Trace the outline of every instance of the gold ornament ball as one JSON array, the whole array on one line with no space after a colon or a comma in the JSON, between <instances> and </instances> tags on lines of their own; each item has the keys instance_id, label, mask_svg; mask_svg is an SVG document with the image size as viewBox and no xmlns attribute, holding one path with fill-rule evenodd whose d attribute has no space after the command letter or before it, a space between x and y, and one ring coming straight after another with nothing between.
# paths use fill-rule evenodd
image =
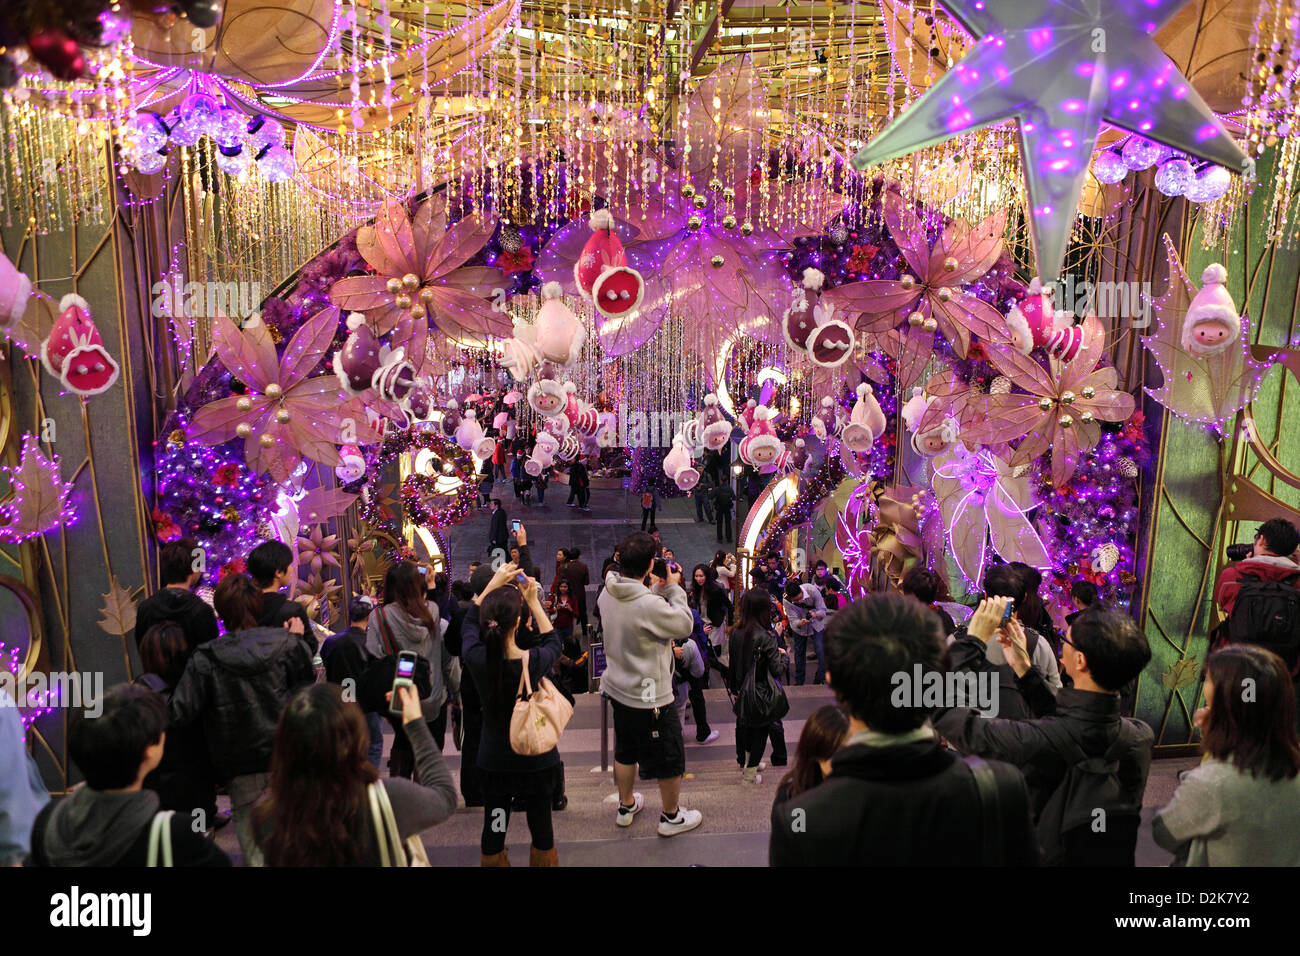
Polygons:
<instances>
[{"instance_id":1,"label":"gold ornament ball","mask_svg":"<svg viewBox=\"0 0 1300 956\"><path fill-rule=\"evenodd\" d=\"M701 217L697 215L692 215L687 221L687 227L692 231L698 231L702 226L703 222Z\"/></svg>"},{"instance_id":2,"label":"gold ornament ball","mask_svg":"<svg viewBox=\"0 0 1300 956\"><path fill-rule=\"evenodd\" d=\"M722 197L727 200L732 200L735 196L735 190L731 187L727 187L722 190Z\"/></svg>"},{"instance_id":3,"label":"gold ornament ball","mask_svg":"<svg viewBox=\"0 0 1300 956\"><path fill-rule=\"evenodd\" d=\"M291 416L289 410L281 408L276 411L275 416L276 421L282 424L287 424L290 420Z\"/></svg>"},{"instance_id":4,"label":"gold ornament ball","mask_svg":"<svg viewBox=\"0 0 1300 956\"><path fill-rule=\"evenodd\" d=\"M1052 399L1045 397L1041 397L1038 402L1038 407L1042 410L1046 411L1052 408L1053 404Z\"/></svg>"},{"instance_id":5,"label":"gold ornament ball","mask_svg":"<svg viewBox=\"0 0 1300 956\"><path fill-rule=\"evenodd\" d=\"M1084 424L1091 424L1094 420L1094 415L1090 412L1085 411L1080 417L1080 421Z\"/></svg>"},{"instance_id":6,"label":"gold ornament ball","mask_svg":"<svg viewBox=\"0 0 1300 956\"><path fill-rule=\"evenodd\" d=\"M735 215L727 214L722 220L723 227L727 229L735 229L737 222Z\"/></svg>"},{"instance_id":7,"label":"gold ornament ball","mask_svg":"<svg viewBox=\"0 0 1300 956\"><path fill-rule=\"evenodd\" d=\"M1082 396L1086 399L1091 399L1095 397L1096 391L1094 387L1090 386L1085 386L1082 390Z\"/></svg>"},{"instance_id":8,"label":"gold ornament ball","mask_svg":"<svg viewBox=\"0 0 1300 956\"><path fill-rule=\"evenodd\" d=\"M408 310L412 305L412 300L410 296L404 293L403 293L396 296L394 302L397 308L401 310Z\"/></svg>"},{"instance_id":9,"label":"gold ornament ball","mask_svg":"<svg viewBox=\"0 0 1300 956\"><path fill-rule=\"evenodd\" d=\"M746 222L741 225L740 230L742 236L749 237L754 231L754 227L751 222Z\"/></svg>"},{"instance_id":10,"label":"gold ornament ball","mask_svg":"<svg viewBox=\"0 0 1300 956\"><path fill-rule=\"evenodd\" d=\"M723 255L714 255L711 259L711 265L715 268L721 268L725 262Z\"/></svg>"},{"instance_id":11,"label":"gold ornament ball","mask_svg":"<svg viewBox=\"0 0 1300 956\"><path fill-rule=\"evenodd\" d=\"M904 275L899 279L900 287L905 291L910 291L915 287L916 279L910 275Z\"/></svg>"},{"instance_id":12,"label":"gold ornament ball","mask_svg":"<svg viewBox=\"0 0 1300 956\"><path fill-rule=\"evenodd\" d=\"M396 295L402 291L402 284L400 279L394 277L388 280L386 286L387 289L390 294Z\"/></svg>"},{"instance_id":13,"label":"gold ornament ball","mask_svg":"<svg viewBox=\"0 0 1300 956\"><path fill-rule=\"evenodd\" d=\"M237 410L245 413L251 410L252 404L251 399L245 396L238 399L236 405Z\"/></svg>"},{"instance_id":14,"label":"gold ornament ball","mask_svg":"<svg viewBox=\"0 0 1300 956\"><path fill-rule=\"evenodd\" d=\"M259 444L263 447L269 449L275 445L275 440L274 436L268 433L262 433L259 437Z\"/></svg>"},{"instance_id":15,"label":"gold ornament ball","mask_svg":"<svg viewBox=\"0 0 1300 956\"><path fill-rule=\"evenodd\" d=\"M956 271L959 265L958 259L950 256L945 259L943 265L944 270L950 273Z\"/></svg>"},{"instance_id":16,"label":"gold ornament ball","mask_svg":"<svg viewBox=\"0 0 1300 956\"><path fill-rule=\"evenodd\" d=\"M1060 400L1062 404L1069 405L1074 403L1076 397L1072 391L1067 391L1061 394Z\"/></svg>"},{"instance_id":17,"label":"gold ornament ball","mask_svg":"<svg viewBox=\"0 0 1300 956\"><path fill-rule=\"evenodd\" d=\"M268 398L275 399L279 399L283 393L282 387L277 383L271 383L265 388L265 393Z\"/></svg>"},{"instance_id":18,"label":"gold ornament ball","mask_svg":"<svg viewBox=\"0 0 1300 956\"><path fill-rule=\"evenodd\" d=\"M1062 428L1069 428L1073 426L1074 422L1073 417L1067 414L1061 416L1058 420L1058 425Z\"/></svg>"},{"instance_id":19,"label":"gold ornament ball","mask_svg":"<svg viewBox=\"0 0 1300 956\"><path fill-rule=\"evenodd\" d=\"M700 195L696 195L693 200L694 207L698 209L704 209L708 204L707 196Z\"/></svg>"},{"instance_id":20,"label":"gold ornament ball","mask_svg":"<svg viewBox=\"0 0 1300 956\"><path fill-rule=\"evenodd\" d=\"M242 438L248 438L252 432L252 428L250 424L246 423L240 423L236 428L236 435Z\"/></svg>"},{"instance_id":21,"label":"gold ornament ball","mask_svg":"<svg viewBox=\"0 0 1300 956\"><path fill-rule=\"evenodd\" d=\"M951 288L946 287L942 287L936 292L936 296L940 302L945 303L950 301L953 293Z\"/></svg>"},{"instance_id":22,"label":"gold ornament ball","mask_svg":"<svg viewBox=\"0 0 1300 956\"><path fill-rule=\"evenodd\" d=\"M682 184L680 191L681 197L689 199L695 195L695 188L690 182Z\"/></svg>"},{"instance_id":23,"label":"gold ornament ball","mask_svg":"<svg viewBox=\"0 0 1300 956\"><path fill-rule=\"evenodd\" d=\"M426 314L425 308L421 305L417 303L412 305L409 311L412 318L417 320L425 318Z\"/></svg>"},{"instance_id":24,"label":"gold ornament ball","mask_svg":"<svg viewBox=\"0 0 1300 956\"><path fill-rule=\"evenodd\" d=\"M925 321L925 316L919 312L914 312L909 315L907 320L909 325L915 327L921 326Z\"/></svg>"},{"instance_id":25,"label":"gold ornament ball","mask_svg":"<svg viewBox=\"0 0 1300 956\"><path fill-rule=\"evenodd\" d=\"M420 289L418 296L419 301L426 307L432 304L436 295L433 290L429 288Z\"/></svg>"},{"instance_id":26,"label":"gold ornament ball","mask_svg":"<svg viewBox=\"0 0 1300 956\"><path fill-rule=\"evenodd\" d=\"M933 332L937 330L937 320L933 318L927 318L923 324L923 330L927 332Z\"/></svg>"},{"instance_id":27,"label":"gold ornament ball","mask_svg":"<svg viewBox=\"0 0 1300 956\"><path fill-rule=\"evenodd\" d=\"M720 192L723 187L721 180L715 177L709 181L709 189L714 192Z\"/></svg>"},{"instance_id":28,"label":"gold ornament ball","mask_svg":"<svg viewBox=\"0 0 1300 956\"><path fill-rule=\"evenodd\" d=\"M419 277L411 272L402 277L401 283L404 290L408 292L413 292L419 287L420 283Z\"/></svg>"}]
</instances>

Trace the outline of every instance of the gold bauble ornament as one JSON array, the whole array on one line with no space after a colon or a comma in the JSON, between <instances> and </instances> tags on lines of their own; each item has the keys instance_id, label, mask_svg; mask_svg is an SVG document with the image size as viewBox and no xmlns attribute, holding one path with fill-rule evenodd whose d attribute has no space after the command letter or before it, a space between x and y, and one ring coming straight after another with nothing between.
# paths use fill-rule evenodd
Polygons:
<instances>
[{"instance_id":1,"label":"gold bauble ornament","mask_svg":"<svg viewBox=\"0 0 1300 956\"><path fill-rule=\"evenodd\" d=\"M238 520L239 515L237 510L233 505L229 505L223 510L222 515L223 520L232 523Z\"/></svg>"},{"instance_id":2,"label":"gold bauble ornament","mask_svg":"<svg viewBox=\"0 0 1300 956\"><path fill-rule=\"evenodd\" d=\"M734 215L729 214L723 217L722 222L723 227L727 229L733 229L737 226L737 221Z\"/></svg>"},{"instance_id":3,"label":"gold bauble ornament","mask_svg":"<svg viewBox=\"0 0 1300 956\"><path fill-rule=\"evenodd\" d=\"M425 308L417 303L411 306L409 313L414 320L424 319L427 314Z\"/></svg>"},{"instance_id":4,"label":"gold bauble ornament","mask_svg":"<svg viewBox=\"0 0 1300 956\"><path fill-rule=\"evenodd\" d=\"M695 188L690 182L682 184L680 191L681 197L689 199L695 195Z\"/></svg>"},{"instance_id":5,"label":"gold bauble ornament","mask_svg":"<svg viewBox=\"0 0 1300 956\"><path fill-rule=\"evenodd\" d=\"M403 276L401 282L403 290L407 292L413 292L419 287L420 283L419 277L411 272Z\"/></svg>"},{"instance_id":6,"label":"gold bauble ornament","mask_svg":"<svg viewBox=\"0 0 1300 956\"><path fill-rule=\"evenodd\" d=\"M711 265L715 268L721 268L725 262L723 255L714 255L711 259Z\"/></svg>"},{"instance_id":7,"label":"gold bauble ornament","mask_svg":"<svg viewBox=\"0 0 1300 956\"><path fill-rule=\"evenodd\" d=\"M727 200L732 200L735 196L735 190L731 187L727 187L722 190L722 197Z\"/></svg>"},{"instance_id":8,"label":"gold bauble ornament","mask_svg":"<svg viewBox=\"0 0 1300 956\"><path fill-rule=\"evenodd\" d=\"M714 192L720 192L723 187L721 180L715 177L709 181L709 189Z\"/></svg>"},{"instance_id":9,"label":"gold bauble ornament","mask_svg":"<svg viewBox=\"0 0 1300 956\"><path fill-rule=\"evenodd\" d=\"M419 301L426 307L432 304L436 295L433 290L429 288L424 288L419 291L418 296Z\"/></svg>"},{"instance_id":10,"label":"gold bauble ornament","mask_svg":"<svg viewBox=\"0 0 1300 956\"><path fill-rule=\"evenodd\" d=\"M1074 422L1073 417L1067 414L1061 416L1058 420L1058 425L1063 428L1069 428L1073 426Z\"/></svg>"},{"instance_id":11,"label":"gold bauble ornament","mask_svg":"<svg viewBox=\"0 0 1300 956\"><path fill-rule=\"evenodd\" d=\"M907 320L909 325L915 327L921 326L925 321L926 317L921 312L914 312L909 315Z\"/></svg>"},{"instance_id":12,"label":"gold bauble ornament","mask_svg":"<svg viewBox=\"0 0 1300 956\"><path fill-rule=\"evenodd\" d=\"M909 274L904 274L899 281L900 287L905 291L910 291L915 287L916 279Z\"/></svg>"},{"instance_id":13,"label":"gold bauble ornament","mask_svg":"<svg viewBox=\"0 0 1300 956\"><path fill-rule=\"evenodd\" d=\"M943 270L950 273L956 271L959 265L958 259L950 256L945 259L943 265Z\"/></svg>"},{"instance_id":14,"label":"gold bauble ornament","mask_svg":"<svg viewBox=\"0 0 1300 956\"><path fill-rule=\"evenodd\" d=\"M931 317L925 320L922 326L923 330L927 332L933 332L937 330L937 320Z\"/></svg>"},{"instance_id":15,"label":"gold bauble ornament","mask_svg":"<svg viewBox=\"0 0 1300 956\"><path fill-rule=\"evenodd\" d=\"M1091 424L1094 420L1094 415L1090 412L1085 411L1080 417L1080 421L1084 424Z\"/></svg>"},{"instance_id":16,"label":"gold bauble ornament","mask_svg":"<svg viewBox=\"0 0 1300 956\"><path fill-rule=\"evenodd\" d=\"M1060 397L1061 403L1067 405L1073 404L1076 398L1074 393L1071 391L1065 391Z\"/></svg>"},{"instance_id":17,"label":"gold bauble ornament","mask_svg":"<svg viewBox=\"0 0 1300 956\"><path fill-rule=\"evenodd\" d=\"M1082 389L1081 393L1084 399L1091 399L1095 397L1096 391L1094 387L1090 386L1086 386Z\"/></svg>"},{"instance_id":18,"label":"gold bauble ornament","mask_svg":"<svg viewBox=\"0 0 1300 956\"><path fill-rule=\"evenodd\" d=\"M240 423L235 430L237 435L242 438L248 438L252 432L252 428L250 424L246 423Z\"/></svg>"},{"instance_id":19,"label":"gold bauble ornament","mask_svg":"<svg viewBox=\"0 0 1300 956\"><path fill-rule=\"evenodd\" d=\"M404 293L402 293L395 296L394 303L399 310L408 310L412 304L412 300L410 296Z\"/></svg>"},{"instance_id":20,"label":"gold bauble ornament","mask_svg":"<svg viewBox=\"0 0 1300 956\"><path fill-rule=\"evenodd\" d=\"M289 411L284 408L279 408L275 413L275 420L281 424L286 424L290 421L291 415Z\"/></svg>"},{"instance_id":21,"label":"gold bauble ornament","mask_svg":"<svg viewBox=\"0 0 1300 956\"><path fill-rule=\"evenodd\" d=\"M697 215L692 215L687 221L687 226L690 231L698 231L702 226L703 222L701 217Z\"/></svg>"},{"instance_id":22,"label":"gold bauble ornament","mask_svg":"<svg viewBox=\"0 0 1300 956\"><path fill-rule=\"evenodd\" d=\"M740 227L741 236L749 237L754 231L754 226L749 222L745 222Z\"/></svg>"},{"instance_id":23,"label":"gold bauble ornament","mask_svg":"<svg viewBox=\"0 0 1300 956\"><path fill-rule=\"evenodd\" d=\"M283 393L282 387L277 383L271 383L266 387L265 392L266 396L274 400L280 398Z\"/></svg>"},{"instance_id":24,"label":"gold bauble ornament","mask_svg":"<svg viewBox=\"0 0 1300 956\"><path fill-rule=\"evenodd\" d=\"M275 437L268 433L262 433L259 437L259 444L264 448L272 448L275 444Z\"/></svg>"},{"instance_id":25,"label":"gold bauble ornament","mask_svg":"<svg viewBox=\"0 0 1300 956\"><path fill-rule=\"evenodd\" d=\"M945 287L941 287L936 291L936 296L940 302L945 303L950 301L953 293L952 289Z\"/></svg>"},{"instance_id":26,"label":"gold bauble ornament","mask_svg":"<svg viewBox=\"0 0 1300 956\"><path fill-rule=\"evenodd\" d=\"M251 410L252 404L251 399L245 396L238 399L236 403L236 409L242 413L245 413Z\"/></svg>"},{"instance_id":27,"label":"gold bauble ornament","mask_svg":"<svg viewBox=\"0 0 1300 956\"><path fill-rule=\"evenodd\" d=\"M694 207L703 210L708 204L708 198L702 195L696 195L693 200Z\"/></svg>"},{"instance_id":28,"label":"gold bauble ornament","mask_svg":"<svg viewBox=\"0 0 1300 956\"><path fill-rule=\"evenodd\" d=\"M396 295L402 291L402 284L400 279L395 277L389 279L386 284L387 291L391 294Z\"/></svg>"},{"instance_id":29,"label":"gold bauble ornament","mask_svg":"<svg viewBox=\"0 0 1300 956\"><path fill-rule=\"evenodd\" d=\"M1054 402L1049 398L1043 397L1038 400L1038 407L1042 410L1046 411L1052 408Z\"/></svg>"}]
</instances>

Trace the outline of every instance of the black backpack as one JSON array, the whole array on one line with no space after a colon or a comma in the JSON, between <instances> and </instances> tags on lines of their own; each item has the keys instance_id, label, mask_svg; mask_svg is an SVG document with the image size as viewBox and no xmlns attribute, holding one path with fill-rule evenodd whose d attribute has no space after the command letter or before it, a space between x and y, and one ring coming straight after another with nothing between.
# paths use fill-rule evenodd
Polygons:
<instances>
[{"instance_id":1,"label":"black backpack","mask_svg":"<svg viewBox=\"0 0 1300 956\"><path fill-rule=\"evenodd\" d=\"M1281 581L1266 581L1255 575L1242 574L1233 610L1226 625L1226 644L1246 643L1264 647L1280 656L1294 677L1300 669L1300 591L1294 583L1299 573Z\"/></svg>"},{"instance_id":2,"label":"black backpack","mask_svg":"<svg viewBox=\"0 0 1300 956\"><path fill-rule=\"evenodd\" d=\"M1142 805L1124 794L1119 781L1119 754L1123 747L1121 723L1101 756L1089 757L1063 727L1051 721L1040 724L1040 728L1067 764L1065 775L1042 809L1036 827L1046 866L1134 866L1136 841Z\"/></svg>"}]
</instances>

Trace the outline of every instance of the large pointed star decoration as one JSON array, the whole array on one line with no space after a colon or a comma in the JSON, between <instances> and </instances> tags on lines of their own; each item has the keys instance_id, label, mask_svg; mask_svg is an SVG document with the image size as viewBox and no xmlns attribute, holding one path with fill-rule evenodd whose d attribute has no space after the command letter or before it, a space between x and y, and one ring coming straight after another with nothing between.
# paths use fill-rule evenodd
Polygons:
<instances>
[{"instance_id":1,"label":"large pointed star decoration","mask_svg":"<svg viewBox=\"0 0 1300 956\"><path fill-rule=\"evenodd\" d=\"M1156 44L1151 35L1190 0L941 0L954 18L977 40L970 53L852 160L859 170L1014 117L1017 121L1038 271L1046 284L1057 280L1101 123L1108 123L1183 152L1252 176L1253 165L1188 81Z\"/></svg>"}]
</instances>

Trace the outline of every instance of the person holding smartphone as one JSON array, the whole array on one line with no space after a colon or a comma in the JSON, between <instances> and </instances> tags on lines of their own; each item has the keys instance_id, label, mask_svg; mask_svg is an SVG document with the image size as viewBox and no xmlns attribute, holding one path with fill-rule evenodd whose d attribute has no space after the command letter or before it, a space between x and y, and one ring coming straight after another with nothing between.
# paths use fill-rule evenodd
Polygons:
<instances>
[{"instance_id":1,"label":"person holding smartphone","mask_svg":"<svg viewBox=\"0 0 1300 956\"><path fill-rule=\"evenodd\" d=\"M503 564L470 606L462 623L462 658L483 701L482 735L475 755L464 755L477 761L484 800L484 820L481 838L481 865L497 867L510 865L505 843L513 801L522 800L531 837L530 866L558 866L551 816L555 787L562 766L558 748L541 755L517 755L510 746L509 726L525 665L535 689L561 655L561 642L543 606L536 579L524 575L514 563ZM525 613L531 617L538 635L535 645L525 651L515 642Z\"/></svg>"}]
</instances>

